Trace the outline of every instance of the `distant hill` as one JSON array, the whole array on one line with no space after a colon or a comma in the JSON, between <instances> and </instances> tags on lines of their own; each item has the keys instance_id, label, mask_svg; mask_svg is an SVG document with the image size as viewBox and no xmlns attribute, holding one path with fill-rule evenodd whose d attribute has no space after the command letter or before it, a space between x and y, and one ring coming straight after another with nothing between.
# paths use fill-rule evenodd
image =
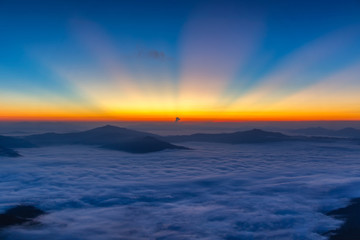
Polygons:
<instances>
[{"instance_id":1,"label":"distant hill","mask_svg":"<svg viewBox=\"0 0 360 240\"><path fill-rule=\"evenodd\" d=\"M24 139L36 144L41 145L71 145L75 144L92 145L103 145L116 143L131 139L145 137L147 136L158 137L158 136L154 134L127 129L108 125L97 128L91 130L79 132L69 133L61 133L63 134L55 133L49 133L34 135L26 136Z\"/></svg>"},{"instance_id":2,"label":"distant hill","mask_svg":"<svg viewBox=\"0 0 360 240\"><path fill-rule=\"evenodd\" d=\"M7 148L24 148L35 147L35 145L28 141L20 138L4 136L0 135L0 146Z\"/></svg>"},{"instance_id":3,"label":"distant hill","mask_svg":"<svg viewBox=\"0 0 360 240\"><path fill-rule=\"evenodd\" d=\"M29 205L19 205L9 209L3 213L0 214L0 228L2 228L14 226L29 223L35 224L36 222L36 218L41 215L45 214L45 212L33 206Z\"/></svg>"},{"instance_id":4,"label":"distant hill","mask_svg":"<svg viewBox=\"0 0 360 240\"><path fill-rule=\"evenodd\" d=\"M17 157L22 156L19 153L11 149L0 146L0 157Z\"/></svg>"},{"instance_id":5,"label":"distant hill","mask_svg":"<svg viewBox=\"0 0 360 240\"><path fill-rule=\"evenodd\" d=\"M20 138L15 137L11 137L5 136L0 135L0 156L11 157L17 157L22 156L16 151L11 149L14 148L26 148L35 147L35 145L28 141Z\"/></svg>"},{"instance_id":6,"label":"distant hill","mask_svg":"<svg viewBox=\"0 0 360 240\"><path fill-rule=\"evenodd\" d=\"M315 127L313 128L307 128L291 130L292 133L300 134L304 135L313 136L326 136L337 137L356 138L360 138L360 129L352 128L345 128L338 130L333 130L319 127Z\"/></svg>"},{"instance_id":7,"label":"distant hill","mask_svg":"<svg viewBox=\"0 0 360 240\"><path fill-rule=\"evenodd\" d=\"M275 142L293 140L297 139L297 138L285 135L281 133L277 132L270 132L257 129L246 131L242 131L231 133L207 134L195 134L189 135L169 136L162 138L171 142L187 142L191 141L198 142L208 142L227 143L231 144L250 143L260 143Z\"/></svg>"},{"instance_id":8,"label":"distant hill","mask_svg":"<svg viewBox=\"0 0 360 240\"><path fill-rule=\"evenodd\" d=\"M26 136L24 139L41 146L54 145L72 145L76 144L87 145L95 145L100 146L103 148L128 152L133 153L146 153L159 151L167 149L187 149L187 148L171 144L163 140L158 140L162 137L154 134L127 129L108 125L90 130L81 132L59 134L57 133L50 133Z\"/></svg>"},{"instance_id":9,"label":"distant hill","mask_svg":"<svg viewBox=\"0 0 360 240\"><path fill-rule=\"evenodd\" d=\"M189 135L167 136L161 136L145 132L137 131L124 128L107 125L105 126L86 131L70 133L50 133L26 136L24 140L28 141L40 146L57 145L72 145L76 144L87 145L95 145L103 148L124 151L134 153L145 153L169 149L187 149L184 147L178 146L168 143L183 142L209 142L235 144L248 144L265 143L291 141L333 141L337 139L333 137L315 136L291 136L276 132L264 131L259 129L255 129L247 131L240 131L232 133L204 134L201 133Z\"/></svg>"},{"instance_id":10,"label":"distant hill","mask_svg":"<svg viewBox=\"0 0 360 240\"><path fill-rule=\"evenodd\" d=\"M153 137L148 136L146 137L145 137L128 141L110 144L104 145L101 147L107 149L123 151L133 153L147 153L161 151L167 149L190 149L182 146L177 146L164 141L159 140Z\"/></svg>"}]
</instances>

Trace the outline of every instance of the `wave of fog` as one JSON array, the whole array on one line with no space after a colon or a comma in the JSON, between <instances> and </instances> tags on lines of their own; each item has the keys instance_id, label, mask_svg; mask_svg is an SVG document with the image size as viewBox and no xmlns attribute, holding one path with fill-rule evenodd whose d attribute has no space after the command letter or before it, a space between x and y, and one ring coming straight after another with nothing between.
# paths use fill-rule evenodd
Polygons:
<instances>
[{"instance_id":1,"label":"wave of fog","mask_svg":"<svg viewBox=\"0 0 360 240\"><path fill-rule=\"evenodd\" d=\"M19 203L34 204L50 213L40 218L42 225L6 229L0 233L0 238L12 240L51 239L55 240L142 239L227 239L326 239L320 234L338 226L340 222L324 215L323 212L345 205L348 198L360 196L360 164L359 160L360 146L343 143L304 143L253 145L229 145L189 143L194 151L168 151L144 155L136 155L87 147L66 146L22 150L23 158L4 158L0 160L0 211Z\"/></svg>"}]
</instances>

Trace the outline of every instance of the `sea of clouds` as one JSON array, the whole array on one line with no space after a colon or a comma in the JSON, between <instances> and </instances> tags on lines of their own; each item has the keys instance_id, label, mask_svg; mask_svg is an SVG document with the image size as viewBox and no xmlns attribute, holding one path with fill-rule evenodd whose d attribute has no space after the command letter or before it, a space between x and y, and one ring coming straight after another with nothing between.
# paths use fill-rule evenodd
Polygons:
<instances>
[{"instance_id":1,"label":"sea of clouds","mask_svg":"<svg viewBox=\"0 0 360 240\"><path fill-rule=\"evenodd\" d=\"M253 240L262 239L327 239L320 234L337 227L342 223L323 214L328 211L346 205L350 198L360 197L360 145L345 143L282 143L251 145L228 145L222 144L188 143L184 145L195 149L188 151L169 151L140 155L100 149L95 147L75 146L51 147L19 150L24 158L0 158L0 212L16 204L33 204L49 213L39 218L40 224L32 226L17 226L0 231L0 239L11 240L38 240L42 239L61 240L180 239L232 240L237 239Z\"/></svg>"}]
</instances>

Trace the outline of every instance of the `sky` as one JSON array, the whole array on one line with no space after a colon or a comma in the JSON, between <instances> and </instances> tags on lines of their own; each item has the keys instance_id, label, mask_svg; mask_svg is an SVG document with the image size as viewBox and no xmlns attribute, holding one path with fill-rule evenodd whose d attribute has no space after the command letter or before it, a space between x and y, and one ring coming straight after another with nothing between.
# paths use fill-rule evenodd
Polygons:
<instances>
[{"instance_id":1,"label":"sky","mask_svg":"<svg viewBox=\"0 0 360 240\"><path fill-rule=\"evenodd\" d=\"M0 121L76 120L87 121L174 121L177 116L183 121L256 121L347 120L360 120L360 2L347 0L341 1L281 1L225 1L169 0L165 1L135 0L124 1L94 0L82 1L0 0Z\"/></svg>"}]
</instances>

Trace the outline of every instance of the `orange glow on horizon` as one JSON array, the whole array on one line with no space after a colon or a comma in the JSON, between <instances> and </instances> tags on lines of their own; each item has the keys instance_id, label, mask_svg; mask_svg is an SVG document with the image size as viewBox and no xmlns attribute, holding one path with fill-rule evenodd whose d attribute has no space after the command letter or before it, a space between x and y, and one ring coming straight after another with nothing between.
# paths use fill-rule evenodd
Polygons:
<instances>
[{"instance_id":1,"label":"orange glow on horizon","mask_svg":"<svg viewBox=\"0 0 360 240\"><path fill-rule=\"evenodd\" d=\"M261 121L360 121L359 113L349 112L344 112L340 114L337 112L314 112L305 114L297 111L291 112L267 112L269 113L257 112L236 113L234 112L211 112L206 111L202 112L190 112L185 114L165 113L143 113L135 112L131 114L127 113L115 115L87 115L65 114L44 114L40 115L32 114L20 114L4 116L5 115L0 116L0 121L79 121L91 122L100 121L111 121L156 122L173 122L176 117L180 117L182 122L238 122Z\"/></svg>"}]
</instances>

